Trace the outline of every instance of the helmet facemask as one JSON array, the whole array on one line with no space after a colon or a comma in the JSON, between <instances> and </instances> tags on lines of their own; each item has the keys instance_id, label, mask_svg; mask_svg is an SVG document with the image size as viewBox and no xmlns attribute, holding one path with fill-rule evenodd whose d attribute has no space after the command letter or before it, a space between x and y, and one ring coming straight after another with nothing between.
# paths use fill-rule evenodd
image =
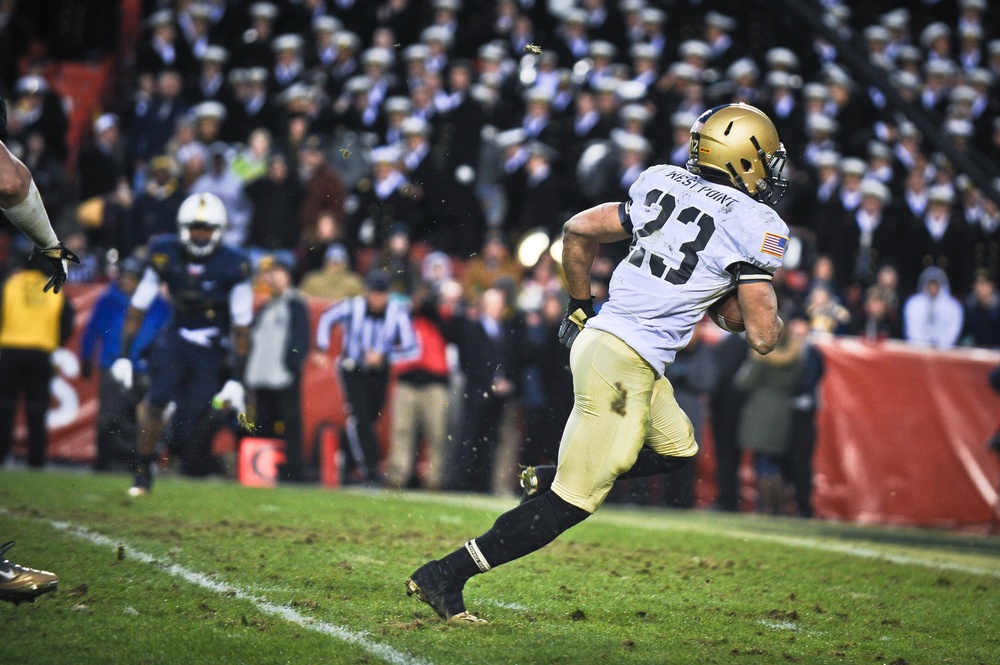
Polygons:
<instances>
[{"instance_id":1,"label":"helmet facemask","mask_svg":"<svg viewBox=\"0 0 1000 665\"><path fill-rule=\"evenodd\" d=\"M694 174L730 184L754 199L772 206L778 204L789 184L781 176L786 160L786 153L770 120L756 108L743 104L731 104L714 108L702 114L692 127L689 157L686 168ZM768 155L765 146L773 151Z\"/></svg>"},{"instance_id":2,"label":"helmet facemask","mask_svg":"<svg viewBox=\"0 0 1000 665\"><path fill-rule=\"evenodd\" d=\"M223 232L227 225L228 219L224 204L216 195L209 193L196 193L189 196L181 205L178 211L178 235L188 254L191 258L203 260L209 257L221 243ZM210 234L202 233L192 234L196 230L210 230Z\"/></svg>"},{"instance_id":3,"label":"helmet facemask","mask_svg":"<svg viewBox=\"0 0 1000 665\"><path fill-rule=\"evenodd\" d=\"M179 236L188 254L194 258L205 258L212 254L221 241L222 235L222 227L208 222L194 221L180 224ZM211 230L212 234L205 239L196 239L192 232L196 230Z\"/></svg>"}]
</instances>

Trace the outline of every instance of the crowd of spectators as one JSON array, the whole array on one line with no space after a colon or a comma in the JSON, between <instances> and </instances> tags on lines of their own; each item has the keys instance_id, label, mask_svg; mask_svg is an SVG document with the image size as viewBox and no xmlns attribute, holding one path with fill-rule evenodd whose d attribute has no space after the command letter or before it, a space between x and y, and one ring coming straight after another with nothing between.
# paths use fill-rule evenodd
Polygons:
<instances>
[{"instance_id":1,"label":"crowd of spectators","mask_svg":"<svg viewBox=\"0 0 1000 665\"><path fill-rule=\"evenodd\" d=\"M568 408L557 395L569 392L548 345L563 305L558 265L547 251L571 213L599 202L623 200L636 176L653 163L685 164L690 127L701 110L739 100L756 105L771 116L788 151L791 188L778 208L794 235L775 284L783 312L802 317L812 331L1000 348L1000 303L995 284L1000 264L1000 180L990 192L975 187L878 89L859 86L835 44L766 3L629 0L378 0L177 0L145 2L141 34L122 65L123 94L101 111L69 172L65 106L44 76L44 62L25 58L26 73L0 86L10 102L11 144L32 171L50 213L84 264L70 279L99 281L126 256L140 257L150 236L175 230L176 209L190 191L211 191L225 202L230 218L224 242L245 248L255 264L268 255L281 261L306 296L343 300L364 292L361 276L374 267L388 271L393 292L407 299L418 290L475 314L500 302L532 350L503 398L516 396L537 445L526 457L551 460L554 433L544 423ZM883 73L897 92L959 147L975 146L995 165L1000 163L1000 11L983 0L852 5L825 0L805 4ZM594 295L605 295L610 273L627 248L607 245L595 266ZM501 415L504 400L475 406Z\"/></svg>"},{"instance_id":2,"label":"crowd of spectators","mask_svg":"<svg viewBox=\"0 0 1000 665\"><path fill-rule=\"evenodd\" d=\"M841 333L879 330L880 335L907 337L903 306L927 266L940 267L970 321L949 344L995 345L979 320L997 317L996 295L986 293L1000 262L1000 191L982 192L876 89L857 84L834 44L816 32L787 30L788 16L761 17L756 6L624 0L458 2L454 0L369 2L296 0L274 2L164 1L145 3L141 34L122 66L123 95L96 118L69 171L66 106L45 78L45 61L22 58L23 76L0 84L11 101L11 142L32 170L50 213L92 258L76 280L101 279L108 264L142 249L152 235L173 230L175 211L186 192L202 190L220 194L230 214L226 242L246 247L254 260L275 253L294 264L296 281L322 266L327 246L344 245L349 265L362 273L397 234L405 235L411 258L440 250L456 261L456 274L495 230L514 252L526 233L540 228L554 242L567 215L590 204L623 198L635 176L649 164L686 162L688 129L697 113L716 104L745 100L773 117L790 155L791 193L780 207L796 238L786 268L806 273L828 258L833 271L788 306L818 311L816 327ZM958 0L903 8L876 2L857 9L826 0L811 7L854 47L859 47L907 102L931 119L957 147L974 146L994 162L1000 154L997 84L1000 62L996 12L982 0ZM896 271L897 293L883 294L876 275L888 266ZM868 312L885 308L885 325L871 323Z\"/></svg>"}]
</instances>

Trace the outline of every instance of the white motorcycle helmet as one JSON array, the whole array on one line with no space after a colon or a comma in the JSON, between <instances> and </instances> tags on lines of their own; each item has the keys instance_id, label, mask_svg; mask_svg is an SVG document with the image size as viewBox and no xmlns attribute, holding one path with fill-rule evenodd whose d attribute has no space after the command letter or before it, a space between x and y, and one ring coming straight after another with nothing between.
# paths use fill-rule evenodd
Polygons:
<instances>
[{"instance_id":1,"label":"white motorcycle helmet","mask_svg":"<svg viewBox=\"0 0 1000 665\"><path fill-rule=\"evenodd\" d=\"M208 257L213 253L221 241L223 232L228 222L225 206L219 197L210 193L203 192L190 195L180 206L177 218L179 229L179 237L189 255L194 258L201 259ZM212 229L211 237L206 241L195 241L190 231L196 227L208 227Z\"/></svg>"}]
</instances>

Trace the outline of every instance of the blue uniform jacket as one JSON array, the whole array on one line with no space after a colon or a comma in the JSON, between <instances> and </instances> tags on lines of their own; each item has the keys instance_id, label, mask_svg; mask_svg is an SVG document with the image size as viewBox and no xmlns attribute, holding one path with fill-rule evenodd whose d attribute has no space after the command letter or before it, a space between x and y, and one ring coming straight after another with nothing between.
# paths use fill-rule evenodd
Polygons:
<instances>
[{"instance_id":1,"label":"blue uniform jacket","mask_svg":"<svg viewBox=\"0 0 1000 665\"><path fill-rule=\"evenodd\" d=\"M95 345L100 344L99 366L103 369L108 369L119 356L121 349L121 335L130 301L129 297L115 284L111 284L98 299L82 336L80 347L80 357L85 363L93 356ZM171 315L170 306L163 298L157 297L148 310L142 325L136 335L128 357L136 364Z\"/></svg>"}]
</instances>

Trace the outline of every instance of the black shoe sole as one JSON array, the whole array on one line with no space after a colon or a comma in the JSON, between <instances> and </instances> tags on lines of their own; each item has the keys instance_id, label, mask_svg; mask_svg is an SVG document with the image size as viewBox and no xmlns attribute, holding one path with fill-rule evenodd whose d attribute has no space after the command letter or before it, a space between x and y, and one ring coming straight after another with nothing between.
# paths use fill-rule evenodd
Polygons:
<instances>
[{"instance_id":1,"label":"black shoe sole","mask_svg":"<svg viewBox=\"0 0 1000 665\"><path fill-rule=\"evenodd\" d=\"M0 592L0 601L5 601L13 603L16 606L23 602L33 603L37 597L49 592L57 590L57 582L49 585L28 591L10 592Z\"/></svg>"}]
</instances>

